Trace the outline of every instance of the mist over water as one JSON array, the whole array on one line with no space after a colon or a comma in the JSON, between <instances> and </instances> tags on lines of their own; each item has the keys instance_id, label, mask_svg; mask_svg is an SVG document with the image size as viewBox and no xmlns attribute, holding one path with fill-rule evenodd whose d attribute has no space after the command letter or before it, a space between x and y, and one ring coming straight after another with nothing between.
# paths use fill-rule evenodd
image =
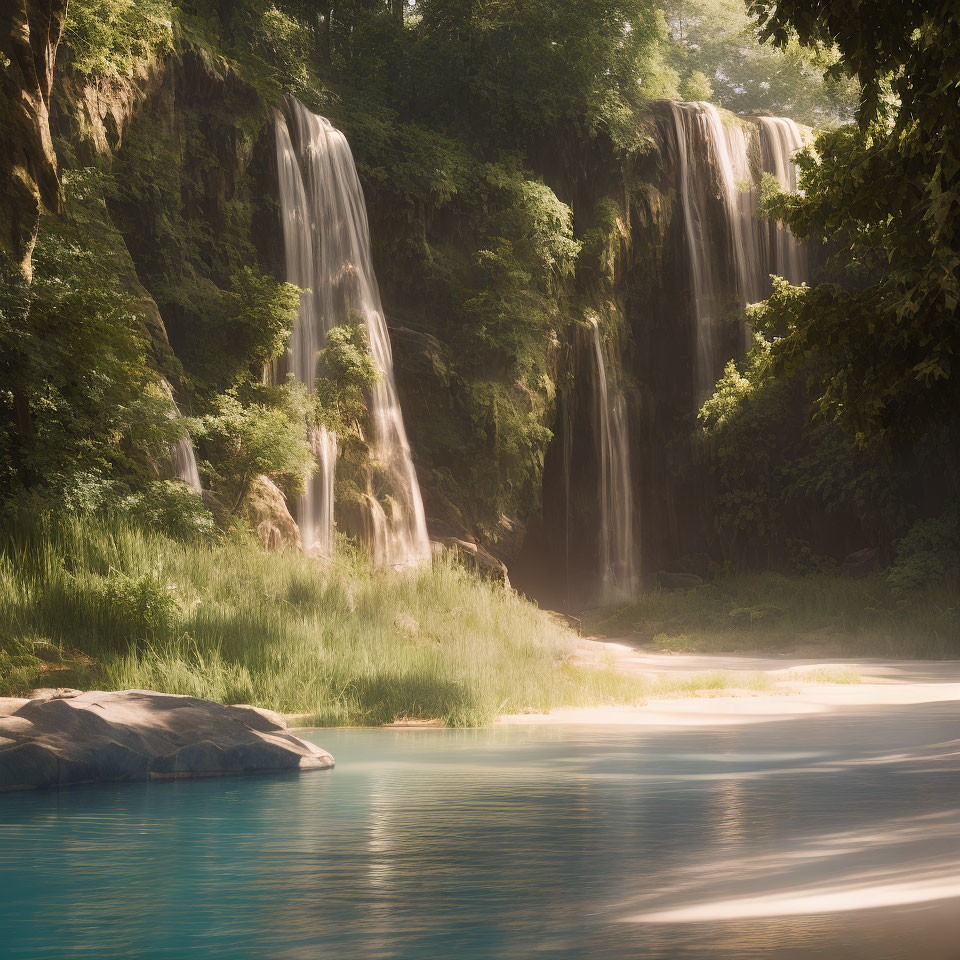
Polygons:
<instances>
[{"instance_id":1,"label":"mist over water","mask_svg":"<svg viewBox=\"0 0 960 960\"><path fill-rule=\"evenodd\" d=\"M275 376L291 372L312 391L318 371L318 354L331 327L362 322L380 378L368 393L370 435L367 439L372 466L365 505L368 518L364 529L375 563L404 566L430 557L422 499L403 422L393 371L392 351L372 262L366 207L350 148L344 135L323 118L310 112L297 100L288 96L276 118L276 141L287 280L304 290L285 366L279 364ZM325 428L319 428L312 438L318 467L294 509L306 547L327 555L333 550L336 438Z\"/></svg>"}]
</instances>

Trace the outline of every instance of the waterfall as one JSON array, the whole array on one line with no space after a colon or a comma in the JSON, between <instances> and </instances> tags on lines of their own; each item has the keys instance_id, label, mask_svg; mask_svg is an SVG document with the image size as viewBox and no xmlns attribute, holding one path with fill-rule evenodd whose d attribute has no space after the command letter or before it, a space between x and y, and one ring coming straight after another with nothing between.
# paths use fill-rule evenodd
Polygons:
<instances>
[{"instance_id":1,"label":"waterfall","mask_svg":"<svg viewBox=\"0 0 960 960\"><path fill-rule=\"evenodd\" d=\"M758 219L758 187L751 169L751 140L743 123L724 124L717 107L703 102L670 102L679 170L679 188L690 269L697 346L696 367L697 395L702 398L710 392L729 353L723 350L721 324L726 316L766 297L770 274L782 275L795 284L806 279L806 256L788 228ZM796 170L791 157L803 145L795 122L777 118L761 118L758 122L762 171L773 174L783 190L796 191Z\"/></svg>"},{"instance_id":2,"label":"waterfall","mask_svg":"<svg viewBox=\"0 0 960 960\"><path fill-rule=\"evenodd\" d=\"M606 361L597 320L590 319L595 364L594 396L600 447L600 468L602 599L609 601L632 596L638 587L633 532L633 494L629 452L626 404L621 390L609 384Z\"/></svg>"},{"instance_id":3,"label":"waterfall","mask_svg":"<svg viewBox=\"0 0 960 960\"><path fill-rule=\"evenodd\" d=\"M797 180L797 169L792 159L804 144L796 122L785 118L761 117L757 121L759 130L762 170L775 178L783 192L796 193L798 189ZM764 223L768 263L767 273L783 277L793 284L800 284L808 279L806 251L793 235L789 228L778 222Z\"/></svg>"},{"instance_id":4,"label":"waterfall","mask_svg":"<svg viewBox=\"0 0 960 960\"><path fill-rule=\"evenodd\" d=\"M168 445L169 469L173 476L187 484L190 488L197 492L202 491L193 443L188 433L184 432L180 438ZM161 379L160 386L168 401L165 413L166 417L172 421L180 418L181 412L175 400L171 386L165 379Z\"/></svg>"},{"instance_id":5,"label":"waterfall","mask_svg":"<svg viewBox=\"0 0 960 960\"><path fill-rule=\"evenodd\" d=\"M304 290L289 349L288 370L312 392L318 371L318 355L332 326L360 321L364 325L375 363L381 376L368 395L370 426L369 451L377 481L377 492L368 491L369 529L377 531L370 545L376 563L398 566L430 558L422 499L403 422L393 372L392 352L373 266L365 202L349 145L341 132L288 95L283 112L276 115L276 138L280 200L287 280ZM305 546L329 555L333 546L333 482L336 463L336 437L323 427L312 436L318 467L295 507Z\"/></svg>"},{"instance_id":6,"label":"waterfall","mask_svg":"<svg viewBox=\"0 0 960 960\"><path fill-rule=\"evenodd\" d=\"M170 451L171 463L176 476L197 492L201 492L201 486L194 449L189 436L184 436L171 445Z\"/></svg>"},{"instance_id":7,"label":"waterfall","mask_svg":"<svg viewBox=\"0 0 960 960\"><path fill-rule=\"evenodd\" d=\"M690 263L697 346L696 380L698 396L703 397L713 388L723 360L718 341L718 325L729 311L761 298L759 246L757 240L756 202L752 187L746 136L740 127L726 129L716 107L704 102L670 102L678 153L681 204Z\"/></svg>"}]
</instances>

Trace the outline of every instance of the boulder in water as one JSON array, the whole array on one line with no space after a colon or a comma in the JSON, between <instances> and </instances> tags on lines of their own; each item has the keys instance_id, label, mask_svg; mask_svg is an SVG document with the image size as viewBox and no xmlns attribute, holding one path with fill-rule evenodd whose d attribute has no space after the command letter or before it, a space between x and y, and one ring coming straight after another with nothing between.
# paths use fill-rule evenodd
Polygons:
<instances>
[{"instance_id":1,"label":"boulder in water","mask_svg":"<svg viewBox=\"0 0 960 960\"><path fill-rule=\"evenodd\" d=\"M312 770L333 767L333 758L319 747L289 734L280 716L251 706L229 706L201 699L140 690L112 692L95 691L21 701L6 716L0 710L0 791L110 781L204 776L290 770Z\"/></svg>"}]
</instances>

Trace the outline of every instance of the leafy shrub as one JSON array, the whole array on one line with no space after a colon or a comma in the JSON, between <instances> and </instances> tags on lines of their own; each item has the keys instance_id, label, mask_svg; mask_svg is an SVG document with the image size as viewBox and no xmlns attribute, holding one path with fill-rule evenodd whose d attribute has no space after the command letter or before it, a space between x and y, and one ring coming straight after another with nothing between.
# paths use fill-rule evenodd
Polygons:
<instances>
[{"instance_id":1,"label":"leafy shrub","mask_svg":"<svg viewBox=\"0 0 960 960\"><path fill-rule=\"evenodd\" d=\"M688 634L671 635L664 633L659 633L653 636L652 643L657 649L669 652L696 652L700 649L698 645Z\"/></svg>"},{"instance_id":2,"label":"leafy shrub","mask_svg":"<svg viewBox=\"0 0 960 960\"><path fill-rule=\"evenodd\" d=\"M305 429L309 407L303 386L289 383L274 395L278 405L254 401L243 402L235 388L214 398L211 412L199 421L199 434L204 440L204 449L208 456L204 469L218 487L226 494L233 509L237 509L256 475L264 474L283 483L291 493L300 490L316 463Z\"/></svg>"},{"instance_id":3,"label":"leafy shrub","mask_svg":"<svg viewBox=\"0 0 960 960\"><path fill-rule=\"evenodd\" d=\"M887 580L898 591L908 591L945 581L949 575L960 569L960 506L953 504L939 516L924 519L915 523L897 545L896 561L887 572Z\"/></svg>"},{"instance_id":4,"label":"leafy shrub","mask_svg":"<svg viewBox=\"0 0 960 960\"><path fill-rule=\"evenodd\" d=\"M696 101L713 101L713 86L708 76L700 70L695 70L681 82L681 94L685 100Z\"/></svg>"},{"instance_id":5,"label":"leafy shrub","mask_svg":"<svg viewBox=\"0 0 960 960\"><path fill-rule=\"evenodd\" d=\"M69 0L63 41L72 53L72 65L79 73L104 77L130 74L137 62L158 55L170 47L173 35L172 24L174 9L170 0Z\"/></svg>"},{"instance_id":6,"label":"leafy shrub","mask_svg":"<svg viewBox=\"0 0 960 960\"><path fill-rule=\"evenodd\" d=\"M317 397L321 407L317 414L333 429L342 434L353 422L363 418L365 409L365 391L379 381L381 376L371 352L365 328L359 315L353 314L351 323L335 326L327 332L322 357L325 367L324 376L317 381Z\"/></svg>"},{"instance_id":7,"label":"leafy shrub","mask_svg":"<svg viewBox=\"0 0 960 960\"><path fill-rule=\"evenodd\" d=\"M122 509L138 522L148 526L152 525L163 530L172 538L184 540L211 536L215 530L214 517L203 505L201 494L177 479L151 483L145 490L127 497L122 503Z\"/></svg>"},{"instance_id":8,"label":"leafy shrub","mask_svg":"<svg viewBox=\"0 0 960 960\"><path fill-rule=\"evenodd\" d=\"M798 574L817 573L827 573L836 568L836 562L833 558L817 553L806 540L798 539L789 539L786 543L792 567Z\"/></svg>"},{"instance_id":9,"label":"leafy shrub","mask_svg":"<svg viewBox=\"0 0 960 960\"><path fill-rule=\"evenodd\" d=\"M158 571L150 571L140 574L131 574L112 568L106 576L78 576L74 581L81 609L87 618L87 626L94 629L98 638L114 648L131 645L140 640L169 638L180 616L180 610L174 586L163 579Z\"/></svg>"},{"instance_id":10,"label":"leafy shrub","mask_svg":"<svg viewBox=\"0 0 960 960\"><path fill-rule=\"evenodd\" d=\"M100 174L88 170L71 172L63 177L62 214L42 218L34 255L34 279L28 285L5 260L0 269L0 500L19 501L30 491L48 500L79 499L91 504L109 497L116 479L141 480L147 477L169 430L169 399L163 395L157 374L150 368L141 301L129 292L128 257L102 203ZM77 485L85 487L82 497L73 497Z\"/></svg>"}]
</instances>

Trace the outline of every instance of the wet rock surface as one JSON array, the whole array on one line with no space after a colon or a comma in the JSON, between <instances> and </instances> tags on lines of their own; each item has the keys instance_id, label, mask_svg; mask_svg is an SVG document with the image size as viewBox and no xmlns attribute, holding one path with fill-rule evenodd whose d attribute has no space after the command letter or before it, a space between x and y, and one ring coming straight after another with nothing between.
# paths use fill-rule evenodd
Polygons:
<instances>
[{"instance_id":1,"label":"wet rock surface","mask_svg":"<svg viewBox=\"0 0 960 960\"><path fill-rule=\"evenodd\" d=\"M313 770L333 767L333 758L319 747L289 734L279 714L249 706L229 706L196 698L139 690L76 693L3 703L10 712L0 709L0 791L109 781L204 776L290 770Z\"/></svg>"}]
</instances>

